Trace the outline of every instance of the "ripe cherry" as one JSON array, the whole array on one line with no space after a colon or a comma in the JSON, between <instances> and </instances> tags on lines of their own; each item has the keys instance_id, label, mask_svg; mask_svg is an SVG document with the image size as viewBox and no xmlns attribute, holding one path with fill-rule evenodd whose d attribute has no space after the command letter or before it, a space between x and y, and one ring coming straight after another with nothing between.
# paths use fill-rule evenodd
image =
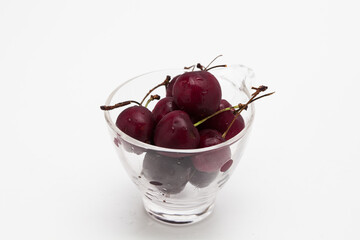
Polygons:
<instances>
[{"instance_id":1,"label":"ripe cherry","mask_svg":"<svg viewBox=\"0 0 360 240\"><path fill-rule=\"evenodd\" d=\"M166 87L166 97L172 97L173 95L172 96L173 87L176 81L180 75L178 75L174 77L169 83Z\"/></svg>"},{"instance_id":2,"label":"ripe cherry","mask_svg":"<svg viewBox=\"0 0 360 240\"><path fill-rule=\"evenodd\" d=\"M217 110L220 103L221 97L221 88L219 83L215 76L210 73L206 71L193 71L191 72L187 72L179 76L173 86L172 94L175 102L178 107L182 110L186 112L190 115L201 118L205 117L213 113Z\"/></svg>"},{"instance_id":3,"label":"ripe cherry","mask_svg":"<svg viewBox=\"0 0 360 240\"><path fill-rule=\"evenodd\" d=\"M203 188L206 187L212 183L217 176L219 172L218 171L209 173L207 172L197 171L199 170L194 169L194 171L189 181L192 185L199 188Z\"/></svg>"},{"instance_id":4,"label":"ripe cherry","mask_svg":"<svg viewBox=\"0 0 360 240\"><path fill-rule=\"evenodd\" d=\"M165 115L158 123L155 129L154 136L154 141L155 145L162 147L180 149L191 149L197 147L200 139L198 130L194 126L190 119L189 115L184 112L179 110L175 110Z\"/></svg>"},{"instance_id":5,"label":"ripe cherry","mask_svg":"<svg viewBox=\"0 0 360 240\"><path fill-rule=\"evenodd\" d=\"M174 158L162 155L152 152L147 152L144 159L142 173L149 183L156 186L161 192L171 194L175 194L180 192L183 190L187 183L193 170L191 166L191 161L187 158Z\"/></svg>"},{"instance_id":6,"label":"ripe cherry","mask_svg":"<svg viewBox=\"0 0 360 240\"><path fill-rule=\"evenodd\" d=\"M243 130L245 126L244 120L240 114L236 119L234 123L229 130L225 137L225 140L228 140L235 136ZM229 118L230 121L222 120L228 124L232 123L231 122L231 121Z\"/></svg>"},{"instance_id":7,"label":"ripe cherry","mask_svg":"<svg viewBox=\"0 0 360 240\"><path fill-rule=\"evenodd\" d=\"M223 99L221 99L218 110L219 110L233 106L227 101L228 100Z\"/></svg>"},{"instance_id":8,"label":"ripe cherry","mask_svg":"<svg viewBox=\"0 0 360 240\"><path fill-rule=\"evenodd\" d=\"M204 129L208 128L209 129L214 129L220 132L220 133L224 133L226 131L230 124L233 120L235 115L234 116L233 110L229 110L221 113L209 119L199 126L200 128ZM244 120L241 115L240 115L235 121L228 132L225 137L225 141L233 137L243 130L245 126ZM231 104L226 101L227 100L222 99L217 110L220 110L226 108L231 107Z\"/></svg>"},{"instance_id":9,"label":"ripe cherry","mask_svg":"<svg viewBox=\"0 0 360 240\"><path fill-rule=\"evenodd\" d=\"M120 113L116 121L116 126L122 131L128 135L140 141L147 143L151 143L153 134L154 124L154 120L151 112L146 108L142 106L134 106L127 108Z\"/></svg>"},{"instance_id":10,"label":"ripe cherry","mask_svg":"<svg viewBox=\"0 0 360 240\"><path fill-rule=\"evenodd\" d=\"M157 103L152 111L153 116L156 124L168 113L172 111L177 110L178 108L174 102L174 101L173 97L166 97L157 102Z\"/></svg>"},{"instance_id":11,"label":"ripe cherry","mask_svg":"<svg viewBox=\"0 0 360 240\"><path fill-rule=\"evenodd\" d=\"M199 143L198 148L202 148L211 146L219 144L225 141L222 137L220 132L217 131L212 129L204 129L199 132L200 136L200 140Z\"/></svg>"},{"instance_id":12,"label":"ripe cherry","mask_svg":"<svg viewBox=\"0 0 360 240\"><path fill-rule=\"evenodd\" d=\"M231 151L229 147L224 147L217 150L210 151L200 154L196 155L192 157L192 162L194 166L198 171L210 173L218 171L222 167L224 163L231 159ZM222 137L220 132L210 129L205 129L200 131L200 139L199 148L213 146L221 143L226 141Z\"/></svg>"}]
</instances>

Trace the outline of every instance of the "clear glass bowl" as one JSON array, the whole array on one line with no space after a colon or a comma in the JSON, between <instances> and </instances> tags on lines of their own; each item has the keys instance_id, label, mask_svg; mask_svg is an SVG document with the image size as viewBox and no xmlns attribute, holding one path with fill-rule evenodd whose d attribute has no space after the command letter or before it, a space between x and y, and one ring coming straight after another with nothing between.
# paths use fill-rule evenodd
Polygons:
<instances>
[{"instance_id":1,"label":"clear glass bowl","mask_svg":"<svg viewBox=\"0 0 360 240\"><path fill-rule=\"evenodd\" d=\"M245 122L245 128L237 135L224 143L206 148L182 150L159 147L141 142L127 135L117 128L115 124L118 115L125 107L105 112L105 117L115 149L127 173L140 191L147 212L151 217L164 223L175 224L189 224L197 222L210 215L213 209L216 196L219 191L227 181L238 164L244 150L254 118L254 107L252 103L246 111L241 112ZM227 100L233 105L240 103L246 103L250 96L250 90L254 76L252 70L242 65L233 65L225 68L217 68L210 71L218 79L222 89L222 98ZM110 95L105 104L110 105L120 102L130 100L140 101L148 91L164 80L167 75L173 77L184 72L184 69L170 69L147 73L128 80L116 88ZM193 162L197 158L217 164L219 168L212 172L201 172L195 168ZM165 88L162 87L153 92L165 97ZM221 159L225 154L231 154L231 158ZM151 103L149 108L152 109L155 103Z\"/></svg>"}]
</instances>

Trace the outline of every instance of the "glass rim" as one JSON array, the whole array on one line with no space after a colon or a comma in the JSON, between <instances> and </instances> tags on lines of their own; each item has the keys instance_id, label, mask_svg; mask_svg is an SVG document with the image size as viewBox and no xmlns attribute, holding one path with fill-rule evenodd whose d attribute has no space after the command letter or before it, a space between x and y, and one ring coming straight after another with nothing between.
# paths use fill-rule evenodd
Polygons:
<instances>
[{"instance_id":1,"label":"glass rim","mask_svg":"<svg viewBox=\"0 0 360 240\"><path fill-rule=\"evenodd\" d=\"M243 130L239 133L230 139L220 144L208 147L203 148L189 149L180 149L168 148L157 146L142 142L128 135L120 130L115 124L110 115L109 111L104 111L104 116L107 123L111 130L113 131L124 140L129 143L134 145L134 146L149 150L160 152L172 153L183 154L188 154L201 153L210 151L220 149L224 147L229 146L243 138L248 132L252 126L255 114L255 108L254 103L251 103L246 111L250 112L250 117ZM185 69L172 68L170 69L164 69L156 70L148 72L141 74L129 79L121 84L113 90L106 100L105 105L110 105L111 101L113 97L120 89L131 81L148 74L159 72L168 71L183 70ZM234 65L227 65L227 69L235 67L235 66L250 69L245 66L240 64L236 64ZM251 95L247 88L243 88L245 94L250 98Z\"/></svg>"}]
</instances>

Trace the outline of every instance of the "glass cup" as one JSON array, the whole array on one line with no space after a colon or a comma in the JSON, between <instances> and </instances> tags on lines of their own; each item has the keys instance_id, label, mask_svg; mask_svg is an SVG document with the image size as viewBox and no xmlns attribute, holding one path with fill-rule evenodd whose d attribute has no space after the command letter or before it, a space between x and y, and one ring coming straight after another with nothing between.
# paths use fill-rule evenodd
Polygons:
<instances>
[{"instance_id":1,"label":"glass cup","mask_svg":"<svg viewBox=\"0 0 360 240\"><path fill-rule=\"evenodd\" d=\"M238 164L244 150L254 118L254 104L250 104L247 110L241 113L245 123L245 128L238 134L225 142L211 147L196 149L172 149L155 146L141 142L127 135L116 127L115 123L118 115L125 107L120 108L105 112L105 117L109 130L112 142L119 157L128 175L137 186L141 194L146 212L153 218L164 223L180 225L195 223L209 216L212 212L217 194L227 181ZM225 68L215 68L210 71L218 80L222 89L222 98L227 100L231 104L246 103L251 95L250 91L254 77L252 70L242 65L232 65ZM168 74L173 77L184 72L184 69L170 69L147 73L133 78L118 86L110 95L105 104L110 105L129 100L140 101L149 90L163 81ZM166 89L162 87L155 90L152 94L158 94L164 98ZM210 168L202 169L198 167L199 163L209 164ZM149 106L150 111L156 103L152 102Z\"/></svg>"}]
</instances>

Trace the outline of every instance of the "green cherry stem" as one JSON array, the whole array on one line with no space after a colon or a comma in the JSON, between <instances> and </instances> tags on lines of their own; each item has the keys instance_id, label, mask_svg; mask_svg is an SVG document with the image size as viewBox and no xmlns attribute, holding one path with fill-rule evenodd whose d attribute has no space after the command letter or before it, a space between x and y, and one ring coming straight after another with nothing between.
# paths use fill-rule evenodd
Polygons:
<instances>
[{"instance_id":1,"label":"green cherry stem","mask_svg":"<svg viewBox=\"0 0 360 240\"><path fill-rule=\"evenodd\" d=\"M157 95L151 95L147 102L145 106L146 109L148 105L151 101L155 100L159 100L160 98L160 96L156 94Z\"/></svg>"},{"instance_id":2,"label":"green cherry stem","mask_svg":"<svg viewBox=\"0 0 360 240\"><path fill-rule=\"evenodd\" d=\"M233 106L226 108L220 110L211 115L210 115L207 117L195 123L194 126L196 127L198 126L209 119L223 112L231 110L239 107L239 105L234 105L236 106Z\"/></svg>"},{"instance_id":3,"label":"green cherry stem","mask_svg":"<svg viewBox=\"0 0 360 240\"><path fill-rule=\"evenodd\" d=\"M237 105L232 106L227 108L222 109L214 113L195 123L194 126L196 127L203 123L209 119L223 112L232 110L237 109L235 112L238 116L238 113L244 110L247 110L248 105L253 102L264 97L269 96L275 93L276 92L265 94L259 97L255 97L262 91L263 91L267 90L261 86L258 88L255 88L260 90L259 91L259 93L254 93L251 98L246 104L242 104L240 103ZM231 127L229 127L226 132L227 133L229 128ZM227 135L224 132L225 136ZM235 117L233 118L236 119ZM236 120L232 120L234 121Z\"/></svg>"}]
</instances>

